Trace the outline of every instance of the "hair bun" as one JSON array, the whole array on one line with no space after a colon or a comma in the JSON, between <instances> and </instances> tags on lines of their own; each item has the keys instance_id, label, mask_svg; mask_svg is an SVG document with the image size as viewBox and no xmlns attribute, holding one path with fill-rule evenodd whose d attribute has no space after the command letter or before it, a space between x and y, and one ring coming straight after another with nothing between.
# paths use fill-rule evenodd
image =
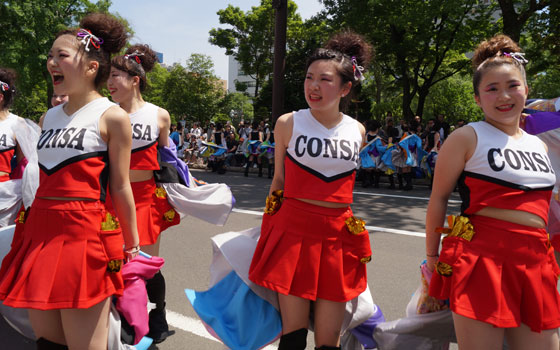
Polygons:
<instances>
[{"instance_id":1,"label":"hair bun","mask_svg":"<svg viewBox=\"0 0 560 350\"><path fill-rule=\"evenodd\" d=\"M340 52L350 57L355 57L359 65L364 66L368 66L373 53L373 47L365 40L363 36L348 30L346 30L336 34L325 44L324 48Z\"/></svg>"},{"instance_id":2,"label":"hair bun","mask_svg":"<svg viewBox=\"0 0 560 350\"><path fill-rule=\"evenodd\" d=\"M472 59L473 68L475 69L483 62L487 59L495 56L499 53L508 53L521 52L521 49L516 42L512 40L509 36L500 34L482 42L478 45L476 50Z\"/></svg>"},{"instance_id":3,"label":"hair bun","mask_svg":"<svg viewBox=\"0 0 560 350\"><path fill-rule=\"evenodd\" d=\"M118 19L108 14L102 13L91 13L83 18L80 22L80 27L89 30L94 35L103 40L101 47L104 51L111 54L119 52L126 44L129 36L126 28Z\"/></svg>"},{"instance_id":4,"label":"hair bun","mask_svg":"<svg viewBox=\"0 0 560 350\"><path fill-rule=\"evenodd\" d=\"M136 53L142 54L136 57L138 57L145 72L148 72L152 70L157 60L157 56L155 52L147 45L143 44L135 44L130 47L126 50L126 54L129 55Z\"/></svg>"}]
</instances>

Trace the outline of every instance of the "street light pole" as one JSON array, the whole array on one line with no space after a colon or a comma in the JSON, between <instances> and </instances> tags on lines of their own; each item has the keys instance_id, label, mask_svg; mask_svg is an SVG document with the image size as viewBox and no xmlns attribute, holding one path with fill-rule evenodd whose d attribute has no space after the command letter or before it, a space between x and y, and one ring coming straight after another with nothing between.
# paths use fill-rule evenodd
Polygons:
<instances>
[{"instance_id":1,"label":"street light pole","mask_svg":"<svg viewBox=\"0 0 560 350\"><path fill-rule=\"evenodd\" d=\"M284 99L284 76L285 66L286 44L287 18L287 0L273 0L272 6L276 9L275 20L274 43L273 77L272 102L272 117L274 121L283 113Z\"/></svg>"}]
</instances>

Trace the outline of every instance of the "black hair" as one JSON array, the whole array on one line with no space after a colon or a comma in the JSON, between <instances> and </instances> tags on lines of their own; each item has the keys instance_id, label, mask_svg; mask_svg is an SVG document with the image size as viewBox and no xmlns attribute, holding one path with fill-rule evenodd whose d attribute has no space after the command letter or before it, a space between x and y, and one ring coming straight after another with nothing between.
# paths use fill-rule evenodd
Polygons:
<instances>
[{"instance_id":1,"label":"black hair","mask_svg":"<svg viewBox=\"0 0 560 350\"><path fill-rule=\"evenodd\" d=\"M0 84L0 92L3 96L3 105L2 107L4 110L9 108L12 104L16 93L15 83L17 76L16 72L14 70L7 68L0 68L0 81L5 84Z\"/></svg>"},{"instance_id":2,"label":"black hair","mask_svg":"<svg viewBox=\"0 0 560 350\"><path fill-rule=\"evenodd\" d=\"M111 62L112 66L122 71L126 72L131 76L138 76L140 79L140 91L142 92L146 89L147 85L146 73L150 72L153 68L157 60L156 53L147 45L137 44L128 48L125 55L114 57Z\"/></svg>"},{"instance_id":3,"label":"black hair","mask_svg":"<svg viewBox=\"0 0 560 350\"><path fill-rule=\"evenodd\" d=\"M479 95L479 86L485 72L492 67L508 64L512 65L518 68L522 75L525 85L527 85L525 71L523 63L511 56L512 53L520 53L521 49L516 42L506 35L500 34L480 43L477 48L472 59L472 63L474 72L473 77L473 86L476 97Z\"/></svg>"},{"instance_id":4,"label":"black hair","mask_svg":"<svg viewBox=\"0 0 560 350\"><path fill-rule=\"evenodd\" d=\"M363 36L349 30L345 30L336 34L332 38L328 40L324 47L316 50L308 59L306 67L306 71L312 63L318 60L333 60L339 63L337 69L343 83L352 82L350 93L341 99L340 109L344 110L352 98L354 87L360 83L360 79L357 79L356 71L358 68L353 62L354 58L358 66L366 68L370 61L373 51L372 46L365 40Z\"/></svg>"},{"instance_id":5,"label":"black hair","mask_svg":"<svg viewBox=\"0 0 560 350\"><path fill-rule=\"evenodd\" d=\"M107 80L110 74L111 62L111 55L119 52L125 45L128 39L129 35L125 26L116 18L108 14L102 13L91 13L84 17L79 24L79 28L67 29L58 33L57 38L63 35L73 35L80 40L77 36L82 29L88 31L103 41L97 49L91 42L87 45L80 45L79 50L82 50L87 58L99 63L98 71L94 81L95 88L100 88Z\"/></svg>"}]
</instances>

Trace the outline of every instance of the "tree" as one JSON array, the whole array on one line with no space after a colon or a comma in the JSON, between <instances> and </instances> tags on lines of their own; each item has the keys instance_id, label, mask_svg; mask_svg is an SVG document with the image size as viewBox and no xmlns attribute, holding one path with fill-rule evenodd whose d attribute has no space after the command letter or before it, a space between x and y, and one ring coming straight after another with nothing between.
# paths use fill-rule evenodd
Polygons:
<instances>
[{"instance_id":1,"label":"tree","mask_svg":"<svg viewBox=\"0 0 560 350\"><path fill-rule=\"evenodd\" d=\"M52 42L59 31L69 26L73 26L87 13L95 11L107 12L111 2L110 0L100 0L95 3L85 0L59 0L55 1L43 0L7 0L0 3L0 41L2 45L0 52L0 66L14 68L18 73L17 87L19 91L18 97L14 102L13 111L20 115L37 120L46 109L52 95L52 86L51 79L46 69L46 58Z\"/></svg>"},{"instance_id":2,"label":"tree","mask_svg":"<svg viewBox=\"0 0 560 350\"><path fill-rule=\"evenodd\" d=\"M250 99L245 93L235 92L226 94L224 98L220 102L220 110L222 114L229 115L230 120L236 125L242 120L252 120L254 116L253 110L253 106Z\"/></svg>"},{"instance_id":3,"label":"tree","mask_svg":"<svg viewBox=\"0 0 560 350\"><path fill-rule=\"evenodd\" d=\"M185 116L190 119L203 122L211 120L215 114L219 112L219 102L224 97L225 93L213 71L213 64L209 56L195 53L191 55L185 68L176 63L171 70L162 90L164 97L164 104L172 115L177 118Z\"/></svg>"},{"instance_id":4,"label":"tree","mask_svg":"<svg viewBox=\"0 0 560 350\"><path fill-rule=\"evenodd\" d=\"M163 108L168 109L164 106L166 106L165 99L164 88L166 81L170 75L167 69L158 64L156 64L151 72L147 74L148 85L148 89L144 92L143 96L145 100Z\"/></svg>"},{"instance_id":5,"label":"tree","mask_svg":"<svg viewBox=\"0 0 560 350\"><path fill-rule=\"evenodd\" d=\"M238 7L230 5L226 8L217 12L221 24L228 24L232 28L214 28L209 32L210 36L209 42L225 49L227 55L232 55L239 62L243 72L255 80L255 97L258 98L262 85L269 77L272 72L274 17L274 10L272 6L272 0L261 0L260 6L255 6L249 11L245 13ZM288 1L288 28L298 22L301 23L301 17L296 14L297 5L292 1Z\"/></svg>"},{"instance_id":6,"label":"tree","mask_svg":"<svg viewBox=\"0 0 560 350\"><path fill-rule=\"evenodd\" d=\"M499 5L501 10L503 26L503 33L511 37L514 41L519 42L521 38L521 34L525 26L531 17L540 11L551 5L552 1L550 0L498 0Z\"/></svg>"},{"instance_id":7,"label":"tree","mask_svg":"<svg viewBox=\"0 0 560 350\"><path fill-rule=\"evenodd\" d=\"M331 20L331 25L338 28L350 27L370 39L375 48L382 73L393 77L395 83L400 85L403 117L409 121L415 115L422 116L427 96L434 85L462 71L466 70L470 63L463 53L471 51L476 44L494 31L490 21L491 7L474 0L435 0L431 1L417 0L396 1L390 0L323 0L327 14Z\"/></svg>"}]
</instances>

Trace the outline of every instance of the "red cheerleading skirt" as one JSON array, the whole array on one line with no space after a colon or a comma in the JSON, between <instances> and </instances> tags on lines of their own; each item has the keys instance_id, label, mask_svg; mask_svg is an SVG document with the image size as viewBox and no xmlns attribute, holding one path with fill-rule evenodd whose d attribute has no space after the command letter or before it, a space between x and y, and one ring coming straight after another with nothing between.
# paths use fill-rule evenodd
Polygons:
<instances>
[{"instance_id":1,"label":"red cheerleading skirt","mask_svg":"<svg viewBox=\"0 0 560 350\"><path fill-rule=\"evenodd\" d=\"M148 180L137 182L131 182L131 186L134 198L136 211L137 225L140 246L152 245L156 242L161 232L172 226L180 224L180 216L169 203L167 199L167 195L163 188L157 188L154 178ZM116 215L110 198L107 196L107 202L110 206L109 210Z\"/></svg>"},{"instance_id":2,"label":"red cheerleading skirt","mask_svg":"<svg viewBox=\"0 0 560 350\"><path fill-rule=\"evenodd\" d=\"M278 212L272 215L264 214L261 229L261 234L250 266L249 279L255 283L282 294L296 296L311 300L322 299L338 302L345 302L357 296L367 288L366 262L372 259L368 230L355 235L348 230L345 220L353 216L350 207L340 208L326 208L306 203L295 199L285 198Z\"/></svg>"},{"instance_id":3,"label":"red cheerleading skirt","mask_svg":"<svg viewBox=\"0 0 560 350\"><path fill-rule=\"evenodd\" d=\"M458 237L443 238L439 261L448 264L453 268L450 276L443 276L436 272L432 277L429 294L439 299L449 299L452 311L466 317L488 323L500 328L519 327L522 322L536 332L560 327L560 296L557 290L557 284L560 270L554 258L553 249L550 244L546 230L517 224L482 216L472 215L470 220L474 228L474 236L470 242Z\"/></svg>"},{"instance_id":4,"label":"red cheerleading skirt","mask_svg":"<svg viewBox=\"0 0 560 350\"><path fill-rule=\"evenodd\" d=\"M120 271L111 272L109 266L116 262L119 267L124 257L123 248L124 242L120 228L102 231L102 226L106 213L104 206L100 201L66 201L35 198L26 218L18 221L10 252L4 259L0 268L0 300L4 300L4 304L13 307L38 309L43 310L70 308L89 308L113 295L122 295L124 285Z\"/></svg>"},{"instance_id":5,"label":"red cheerleading skirt","mask_svg":"<svg viewBox=\"0 0 560 350\"><path fill-rule=\"evenodd\" d=\"M0 175L0 182L5 182L11 180L10 175L11 174L2 174L4 175Z\"/></svg>"}]
</instances>

